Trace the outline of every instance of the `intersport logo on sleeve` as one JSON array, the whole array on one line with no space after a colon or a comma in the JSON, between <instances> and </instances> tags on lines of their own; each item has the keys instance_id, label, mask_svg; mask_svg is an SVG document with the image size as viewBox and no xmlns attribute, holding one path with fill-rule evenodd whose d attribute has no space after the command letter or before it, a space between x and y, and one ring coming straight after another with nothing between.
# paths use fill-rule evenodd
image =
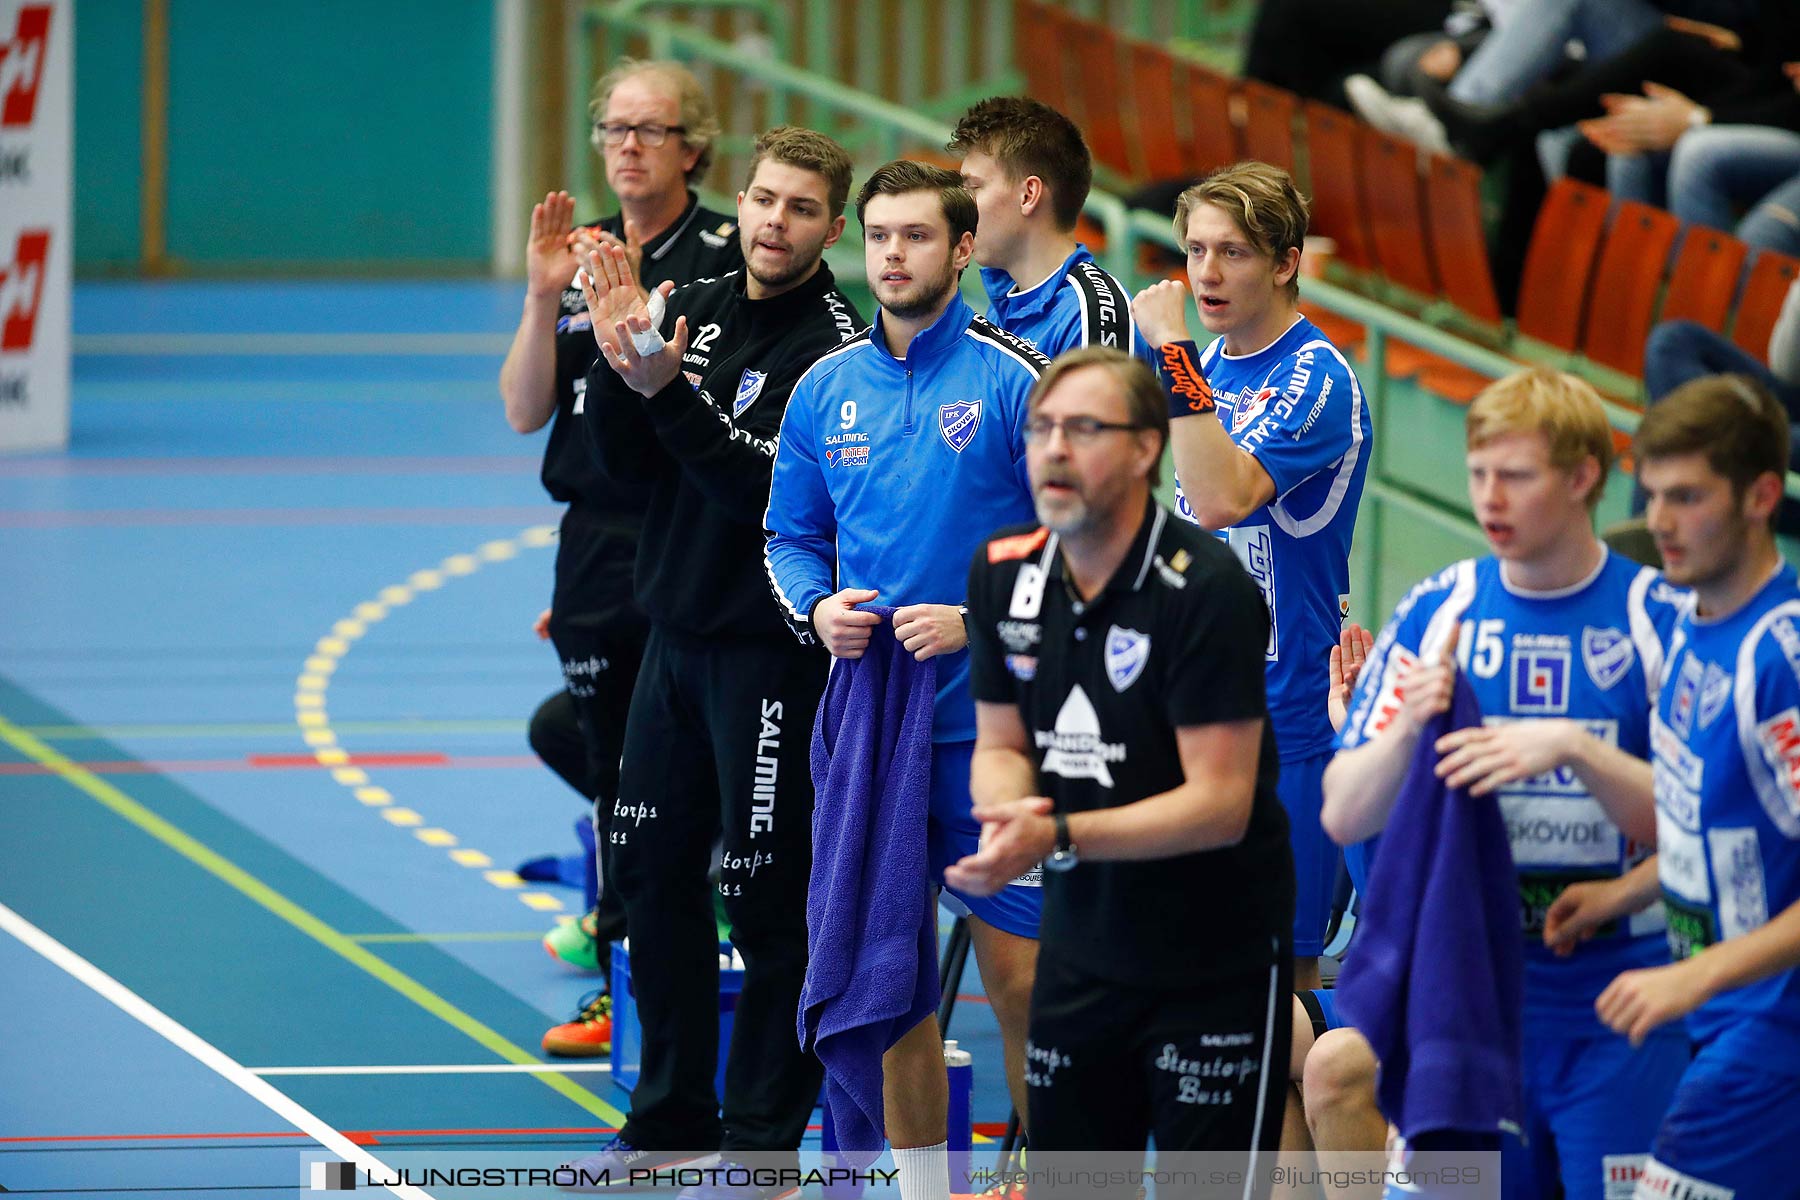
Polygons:
<instances>
[{"instance_id":1,"label":"intersport logo on sleeve","mask_svg":"<svg viewBox=\"0 0 1800 1200\"><path fill-rule=\"evenodd\" d=\"M50 241L50 230L37 229L21 231L11 262L0 267L0 352L25 351L31 349L36 320L44 289Z\"/></svg>"},{"instance_id":2,"label":"intersport logo on sleeve","mask_svg":"<svg viewBox=\"0 0 1800 1200\"><path fill-rule=\"evenodd\" d=\"M31 5L20 8L16 29L11 40L0 47L0 128L26 127L33 119L46 56L51 12L49 6Z\"/></svg>"}]
</instances>

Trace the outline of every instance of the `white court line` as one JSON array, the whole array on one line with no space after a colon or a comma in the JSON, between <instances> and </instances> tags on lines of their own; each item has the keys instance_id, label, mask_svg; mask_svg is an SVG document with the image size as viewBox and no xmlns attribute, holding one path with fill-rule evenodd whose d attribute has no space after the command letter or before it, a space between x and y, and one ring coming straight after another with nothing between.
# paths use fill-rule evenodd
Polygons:
<instances>
[{"instance_id":1,"label":"white court line","mask_svg":"<svg viewBox=\"0 0 1800 1200\"><path fill-rule=\"evenodd\" d=\"M355 1065L333 1066L254 1067L244 1068L256 1076L430 1075L443 1074L528 1073L536 1074L557 1073L611 1073L611 1063L553 1064L498 1064L443 1065Z\"/></svg>"},{"instance_id":2,"label":"white court line","mask_svg":"<svg viewBox=\"0 0 1800 1200\"><path fill-rule=\"evenodd\" d=\"M71 339L73 353L78 356L155 355L325 356L342 355L374 356L503 355L511 345L512 335L487 332L455 333L431 332L409 333L259 333L113 334L74 335Z\"/></svg>"},{"instance_id":3,"label":"white court line","mask_svg":"<svg viewBox=\"0 0 1800 1200\"><path fill-rule=\"evenodd\" d=\"M252 1097L340 1158L354 1163L364 1171L379 1178L394 1178L396 1173L344 1135L98 968L0 902L0 930L11 935ZM387 1184L385 1189L408 1200L434 1200L429 1193L408 1184Z\"/></svg>"}]
</instances>

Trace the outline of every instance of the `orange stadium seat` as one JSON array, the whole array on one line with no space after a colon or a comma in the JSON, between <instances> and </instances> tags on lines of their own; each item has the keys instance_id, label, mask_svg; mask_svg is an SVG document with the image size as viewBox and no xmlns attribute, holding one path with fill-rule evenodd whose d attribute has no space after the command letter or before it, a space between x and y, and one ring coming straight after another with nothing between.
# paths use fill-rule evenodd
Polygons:
<instances>
[{"instance_id":1,"label":"orange stadium seat","mask_svg":"<svg viewBox=\"0 0 1800 1200\"><path fill-rule=\"evenodd\" d=\"M1748 249L1744 244L1728 234L1700 226L1690 226L1685 233L1671 273L1659 321L1691 320L1718 332L1724 331Z\"/></svg>"},{"instance_id":2,"label":"orange stadium seat","mask_svg":"<svg viewBox=\"0 0 1800 1200\"><path fill-rule=\"evenodd\" d=\"M1247 79L1242 82L1242 92L1247 105L1247 120L1244 132L1244 148L1248 157L1277 165L1292 173L1296 171L1295 138L1294 123L1301 103L1296 95L1282 88Z\"/></svg>"},{"instance_id":3,"label":"orange stadium seat","mask_svg":"<svg viewBox=\"0 0 1800 1200\"><path fill-rule=\"evenodd\" d=\"M1057 6L1026 0L1015 0L1014 27L1018 39L1016 50L1027 91L1030 95L1080 121L1082 115L1072 110L1070 82L1065 70L1065 51L1068 41L1065 28L1066 17Z\"/></svg>"},{"instance_id":4,"label":"orange stadium seat","mask_svg":"<svg viewBox=\"0 0 1800 1200\"><path fill-rule=\"evenodd\" d=\"M1645 347L1680 222L1667 211L1629 200L1619 203L1599 256L1592 283L1594 302L1589 306L1582 341L1583 353L1592 361L1633 376L1641 375Z\"/></svg>"},{"instance_id":5,"label":"orange stadium seat","mask_svg":"<svg viewBox=\"0 0 1800 1200\"><path fill-rule=\"evenodd\" d=\"M1480 168L1465 160L1432 154L1427 172L1427 219L1432 255L1445 298L1469 315L1483 321L1499 324L1502 318L1491 275L1482 209Z\"/></svg>"},{"instance_id":6,"label":"orange stadium seat","mask_svg":"<svg viewBox=\"0 0 1800 1200\"><path fill-rule=\"evenodd\" d=\"M1789 288L1796 277L1800 277L1800 260L1763 249L1755 260L1739 303L1732 339L1736 345L1766 362L1769 338Z\"/></svg>"},{"instance_id":7,"label":"orange stadium seat","mask_svg":"<svg viewBox=\"0 0 1800 1200\"><path fill-rule=\"evenodd\" d=\"M1245 156L1238 129L1231 117L1232 79L1195 64L1177 64L1176 71L1180 95L1185 96L1186 127L1182 135L1187 162L1186 170L1177 174L1190 174L1197 178L1209 170L1234 163Z\"/></svg>"},{"instance_id":8,"label":"orange stadium seat","mask_svg":"<svg viewBox=\"0 0 1800 1200\"><path fill-rule=\"evenodd\" d=\"M1199 166L1185 153L1177 118L1177 64L1167 52L1149 43L1133 42L1129 44L1132 105L1141 175L1151 179L1166 180L1186 177Z\"/></svg>"},{"instance_id":9,"label":"orange stadium seat","mask_svg":"<svg viewBox=\"0 0 1800 1200\"><path fill-rule=\"evenodd\" d=\"M1517 314L1518 332L1572 352L1576 347L1591 272L1610 207L1610 195L1603 190L1567 178L1555 182L1540 209L1527 255ZM1492 381L1486 376L1451 363L1430 360L1418 376L1420 386L1455 403L1466 404ZM1475 238L1480 230L1479 199L1466 190L1469 180L1465 179L1459 188L1465 213L1459 220L1458 238ZM1439 255L1440 264L1452 261L1448 253ZM1440 193L1453 190L1445 183L1438 184ZM1442 219L1433 204L1433 221ZM1434 164L1434 176L1445 172ZM1491 277L1485 290L1491 295Z\"/></svg>"},{"instance_id":10,"label":"orange stadium seat","mask_svg":"<svg viewBox=\"0 0 1800 1200\"><path fill-rule=\"evenodd\" d=\"M1610 194L1602 189L1567 178L1558 180L1550 189L1538 214L1524 267L1516 323L1521 334L1566 350L1576 350L1589 284L1610 205Z\"/></svg>"},{"instance_id":11,"label":"orange stadium seat","mask_svg":"<svg viewBox=\"0 0 1800 1200\"><path fill-rule=\"evenodd\" d=\"M1120 38L1106 25L1069 17L1066 30L1073 40L1082 129L1097 163L1124 177L1135 177L1136 173L1122 115L1120 68L1122 47Z\"/></svg>"},{"instance_id":12,"label":"orange stadium seat","mask_svg":"<svg viewBox=\"0 0 1800 1200\"><path fill-rule=\"evenodd\" d=\"M1336 258L1351 266L1367 270L1375 266L1359 178L1356 118L1327 105L1309 101L1304 108L1311 190L1311 232L1336 241Z\"/></svg>"},{"instance_id":13,"label":"orange stadium seat","mask_svg":"<svg viewBox=\"0 0 1800 1200\"><path fill-rule=\"evenodd\" d=\"M1358 182L1377 267L1389 280L1422 296L1435 296L1439 290L1437 275L1425 238L1426 228L1417 153L1412 143L1383 133L1359 121L1353 124L1358 147Z\"/></svg>"}]
</instances>

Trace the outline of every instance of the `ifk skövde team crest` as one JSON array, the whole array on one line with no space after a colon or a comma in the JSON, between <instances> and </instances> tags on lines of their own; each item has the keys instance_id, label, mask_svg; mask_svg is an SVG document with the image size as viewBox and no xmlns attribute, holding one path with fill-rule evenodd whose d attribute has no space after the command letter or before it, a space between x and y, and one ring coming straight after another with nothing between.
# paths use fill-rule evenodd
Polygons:
<instances>
[{"instance_id":1,"label":"ifk sk\u00f6vde team crest","mask_svg":"<svg viewBox=\"0 0 1800 1200\"><path fill-rule=\"evenodd\" d=\"M1135 682L1147 664L1151 641L1150 635L1113 625L1108 631L1104 653L1105 665L1109 680L1117 692L1123 692Z\"/></svg>"},{"instance_id":2,"label":"ifk sk\u00f6vde team crest","mask_svg":"<svg viewBox=\"0 0 1800 1200\"><path fill-rule=\"evenodd\" d=\"M961 401L940 406L940 431L947 445L954 451L960 454L970 443L980 423L982 411L982 401L978 399L970 401Z\"/></svg>"},{"instance_id":3,"label":"ifk sk\u00f6vde team crest","mask_svg":"<svg viewBox=\"0 0 1800 1200\"><path fill-rule=\"evenodd\" d=\"M767 372L746 370L741 377L738 385L732 414L734 418L741 415L750 404L759 396L767 377Z\"/></svg>"}]
</instances>

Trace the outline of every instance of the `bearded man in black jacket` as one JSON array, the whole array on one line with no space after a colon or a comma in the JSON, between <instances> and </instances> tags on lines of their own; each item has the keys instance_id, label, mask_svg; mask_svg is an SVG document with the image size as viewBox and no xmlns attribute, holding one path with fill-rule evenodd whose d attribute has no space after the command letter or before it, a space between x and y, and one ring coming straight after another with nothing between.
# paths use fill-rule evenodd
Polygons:
<instances>
[{"instance_id":1,"label":"bearded man in black jacket","mask_svg":"<svg viewBox=\"0 0 1800 1200\"><path fill-rule=\"evenodd\" d=\"M759 138L738 207L744 269L677 289L664 284L646 306L625 254L612 246L590 256L584 285L601 356L589 374L585 424L603 471L614 479L650 485L651 498L635 566L635 595L653 623L627 723L620 790L611 833L615 877L626 906L633 982L643 1030L642 1069L628 1121L613 1141L576 1165L617 1177L703 1150L794 1152L822 1081L818 1061L798 1050L795 1021L806 956L805 902L810 863L813 796L808 765L811 725L827 674L823 650L799 645L788 633L764 574L762 522L782 416L792 387L813 362L863 324L821 257L842 233L852 165L842 146L811 130L780 126ZM711 844L722 834L720 891L746 971L727 1058L722 1122L713 1080L717 1058L717 945L706 879ZM729 1193L766 1199L775 1193L753 1187ZM724 1192L701 1186L689 1200Z\"/></svg>"}]
</instances>

